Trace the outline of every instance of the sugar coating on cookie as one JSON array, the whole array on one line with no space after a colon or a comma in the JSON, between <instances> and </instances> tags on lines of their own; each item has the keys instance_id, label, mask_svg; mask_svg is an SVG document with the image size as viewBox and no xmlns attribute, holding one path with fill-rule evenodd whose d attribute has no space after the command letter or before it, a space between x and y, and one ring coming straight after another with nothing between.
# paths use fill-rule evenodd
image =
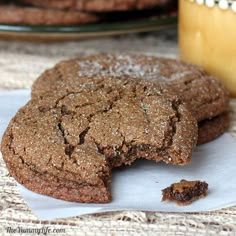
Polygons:
<instances>
[{"instance_id":1,"label":"sugar coating on cookie","mask_svg":"<svg viewBox=\"0 0 236 236\"><path fill-rule=\"evenodd\" d=\"M141 79L122 78L118 79L110 78L88 78L84 77L81 86L75 86L68 84L64 85L64 90L52 91L44 97L32 99L29 103L18 112L9 125L2 140L2 151L4 159L11 175L19 182L31 190L57 198L70 201L85 202L111 202L111 194L109 189L111 180L111 169L123 164L128 165L138 158L144 158L158 162L162 160L167 163L178 165L185 165L190 162L192 151L197 141L197 122L193 116L170 88L164 84L158 82Z\"/></svg>"},{"instance_id":2,"label":"sugar coating on cookie","mask_svg":"<svg viewBox=\"0 0 236 236\"><path fill-rule=\"evenodd\" d=\"M84 57L62 62L57 65L53 68L47 71L34 82L32 89L32 96L41 96L51 90L60 89L66 83L74 84L74 86L78 86L83 82L83 77L113 77L118 79L125 76L132 78L142 78L146 80L156 80L163 83L167 83L178 95L186 104L198 121L210 119L223 113L228 109L229 100L228 93L221 83L202 69L194 65L184 63L175 59L160 58L153 56L129 54L101 54Z\"/></svg>"}]
</instances>

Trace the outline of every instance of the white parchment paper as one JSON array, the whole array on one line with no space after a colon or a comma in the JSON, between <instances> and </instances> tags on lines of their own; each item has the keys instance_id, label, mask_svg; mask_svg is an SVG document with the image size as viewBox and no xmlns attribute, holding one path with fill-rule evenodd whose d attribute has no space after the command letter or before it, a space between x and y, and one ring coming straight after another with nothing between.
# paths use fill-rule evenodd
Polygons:
<instances>
[{"instance_id":1,"label":"white parchment paper","mask_svg":"<svg viewBox=\"0 0 236 236\"><path fill-rule=\"evenodd\" d=\"M131 166L123 167L113 170L111 191L113 196L112 202L108 204L88 204L68 202L41 195L28 190L22 186L18 185L23 198L39 219L50 219L59 218L82 215L83 214L103 212L107 211L128 210L164 211L169 212L194 212L214 210L235 205L236 205L236 141L229 134L225 134L212 142L197 147L193 155L191 164L184 167L173 166L145 160L138 160ZM161 202L161 190L173 183L182 179L206 181L209 185L209 192L207 197L194 202L188 206L181 207L169 202ZM26 91L4 92L0 92L0 129L1 135L11 118L19 108L29 100L30 92Z\"/></svg>"}]
</instances>

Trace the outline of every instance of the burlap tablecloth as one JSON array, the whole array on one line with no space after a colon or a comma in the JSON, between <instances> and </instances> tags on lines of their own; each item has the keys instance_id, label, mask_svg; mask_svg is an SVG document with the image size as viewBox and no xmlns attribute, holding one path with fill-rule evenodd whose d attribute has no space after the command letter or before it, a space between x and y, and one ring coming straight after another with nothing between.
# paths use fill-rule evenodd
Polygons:
<instances>
[{"instance_id":1,"label":"burlap tablecloth","mask_svg":"<svg viewBox=\"0 0 236 236\"><path fill-rule=\"evenodd\" d=\"M236 235L236 206L212 212L198 213L170 213L130 211L91 215L50 221L39 221L27 206L17 190L15 180L10 177L3 161L0 156L0 235L12 235L6 231L8 226L14 229L18 228L31 230L29 229L48 227L51 229L59 229L57 235L215 235ZM149 34L124 36L120 37L91 40L76 42L45 44L36 44L24 42L0 42L0 89L29 88L36 77L47 68L51 67L58 61L84 54L89 54L101 52L142 52L167 56L174 57L178 56L176 30L172 29ZM232 121L230 131L236 138L236 100L231 100L231 113ZM28 233L27 235L37 235ZM47 235L56 235L55 233Z\"/></svg>"}]
</instances>

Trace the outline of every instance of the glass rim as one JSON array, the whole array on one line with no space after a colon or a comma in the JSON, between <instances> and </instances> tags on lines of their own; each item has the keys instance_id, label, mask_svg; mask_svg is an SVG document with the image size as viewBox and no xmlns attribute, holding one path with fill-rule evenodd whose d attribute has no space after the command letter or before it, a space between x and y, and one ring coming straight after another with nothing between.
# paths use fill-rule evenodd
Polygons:
<instances>
[{"instance_id":1,"label":"glass rim","mask_svg":"<svg viewBox=\"0 0 236 236\"><path fill-rule=\"evenodd\" d=\"M188 0L191 2L195 3L199 5L206 5L206 6L211 8L215 6L217 6L223 10L225 10L230 9L236 13L236 0Z\"/></svg>"}]
</instances>

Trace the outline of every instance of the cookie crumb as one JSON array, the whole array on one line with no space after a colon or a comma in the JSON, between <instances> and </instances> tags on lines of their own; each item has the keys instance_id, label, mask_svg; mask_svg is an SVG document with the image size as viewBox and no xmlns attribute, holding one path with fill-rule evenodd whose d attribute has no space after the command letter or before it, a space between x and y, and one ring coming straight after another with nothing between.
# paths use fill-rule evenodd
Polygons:
<instances>
[{"instance_id":1,"label":"cookie crumb","mask_svg":"<svg viewBox=\"0 0 236 236\"><path fill-rule=\"evenodd\" d=\"M175 183L168 187L162 190L162 201L174 201L177 205L182 206L188 205L190 204L197 199L205 197L207 194L208 189L208 185L206 182L197 180L195 181L190 181L182 179L180 182Z\"/></svg>"}]
</instances>

